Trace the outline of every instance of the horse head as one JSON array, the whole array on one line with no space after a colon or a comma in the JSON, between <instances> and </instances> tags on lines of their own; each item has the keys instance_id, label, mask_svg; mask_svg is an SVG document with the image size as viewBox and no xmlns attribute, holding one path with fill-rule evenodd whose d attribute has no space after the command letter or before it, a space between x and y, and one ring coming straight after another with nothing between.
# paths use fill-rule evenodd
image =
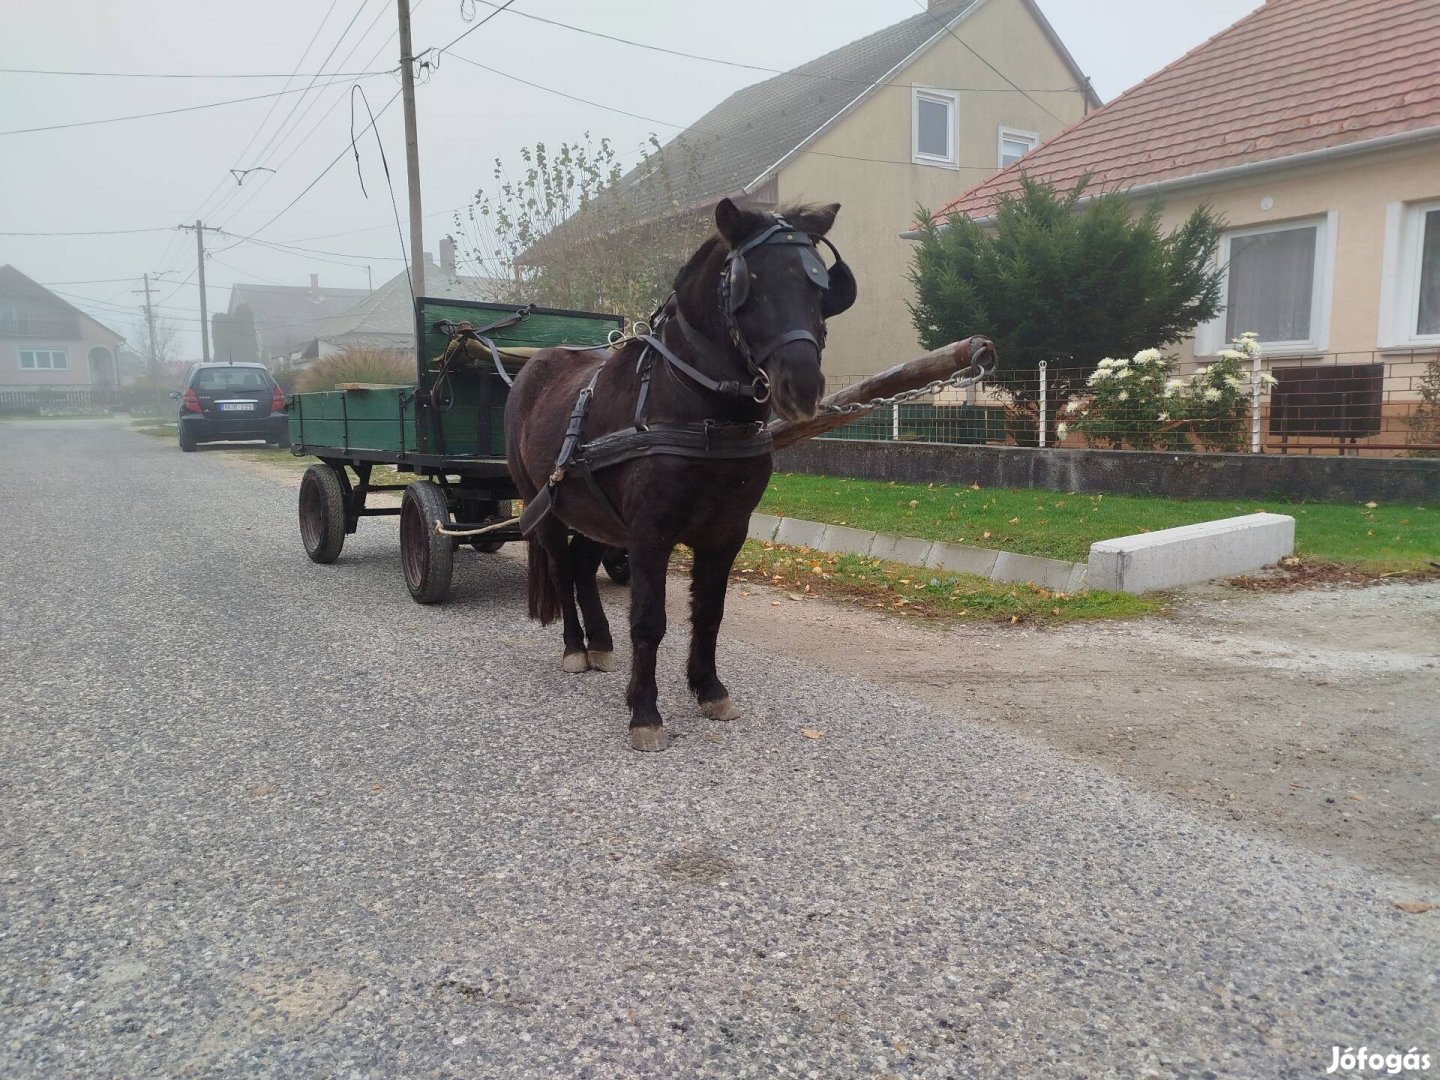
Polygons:
<instances>
[{"instance_id":1,"label":"horse head","mask_svg":"<svg viewBox=\"0 0 1440 1080\"><path fill-rule=\"evenodd\" d=\"M854 276L826 237L840 206L798 207L779 214L740 208L727 197L715 207L715 222L719 236L703 247L676 279L676 293L682 314L689 323L702 327L709 338L726 343L731 353L761 386L767 386L775 412L786 420L813 418L826 383L820 366L828 318L847 310L856 300ZM827 267L816 244L829 247L836 261Z\"/></svg>"}]
</instances>

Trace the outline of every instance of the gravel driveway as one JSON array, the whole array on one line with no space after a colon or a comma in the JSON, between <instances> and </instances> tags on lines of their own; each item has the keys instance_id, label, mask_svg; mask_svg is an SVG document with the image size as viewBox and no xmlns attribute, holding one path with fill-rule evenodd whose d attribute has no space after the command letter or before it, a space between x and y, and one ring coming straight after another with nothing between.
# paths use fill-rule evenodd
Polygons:
<instances>
[{"instance_id":1,"label":"gravel driveway","mask_svg":"<svg viewBox=\"0 0 1440 1080\"><path fill-rule=\"evenodd\" d=\"M524 621L521 568L511 559L457 558L457 602L421 609L403 589L393 525L368 521L334 567L310 565L298 544L291 486L225 465L223 449L189 455L111 422L0 423L0 537L5 555L0 611L0 1069L5 1077L681 1077L1322 1076L1336 1044L1399 1052L1437 1043L1437 914L1405 915L1393 906L1406 884L1198 817L1019 734L983 725L878 685L721 640L722 673L747 717L728 726L703 722L683 691L684 627L674 622L661 658L661 704L677 742L666 755L633 754L624 740L623 674L562 675L558 634Z\"/></svg>"}]
</instances>

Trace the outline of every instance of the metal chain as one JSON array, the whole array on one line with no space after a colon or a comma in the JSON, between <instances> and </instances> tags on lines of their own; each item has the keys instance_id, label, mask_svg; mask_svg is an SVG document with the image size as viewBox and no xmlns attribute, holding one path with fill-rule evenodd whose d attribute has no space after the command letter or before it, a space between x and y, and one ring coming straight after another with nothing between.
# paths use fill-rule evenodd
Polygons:
<instances>
[{"instance_id":1,"label":"metal chain","mask_svg":"<svg viewBox=\"0 0 1440 1080\"><path fill-rule=\"evenodd\" d=\"M964 389L982 382L994 369L981 369L975 374L967 374L976 370L973 366L967 366L946 378L933 380L923 387L900 392L890 397L878 397L862 402L856 402L841 406L833 405L822 406L818 411L822 414L829 415L851 416L886 406L895 405L917 398L932 395L946 388Z\"/></svg>"}]
</instances>

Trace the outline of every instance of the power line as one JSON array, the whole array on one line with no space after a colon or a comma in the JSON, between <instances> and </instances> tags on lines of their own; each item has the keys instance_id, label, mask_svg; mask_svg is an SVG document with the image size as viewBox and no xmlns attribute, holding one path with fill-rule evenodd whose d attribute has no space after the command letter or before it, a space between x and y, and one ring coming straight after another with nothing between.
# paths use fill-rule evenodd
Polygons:
<instances>
[{"instance_id":1,"label":"power line","mask_svg":"<svg viewBox=\"0 0 1440 1080\"><path fill-rule=\"evenodd\" d=\"M525 79L486 65L457 53L451 53L455 58L477 68L533 88L579 103L632 118L687 132L691 131L718 137L727 137L731 134L691 125L684 125L632 112L588 99ZM851 155L807 149L799 152L804 154L842 160L910 166L914 163L907 159L884 159L855 155ZM990 174L996 170L985 166L951 166L952 172L957 168L962 171L978 171Z\"/></svg>"},{"instance_id":2,"label":"power line","mask_svg":"<svg viewBox=\"0 0 1440 1080\"><path fill-rule=\"evenodd\" d=\"M0 136L6 136L69 129L130 121L191 112L278 97L303 91L299 88L295 88L240 98L138 114L25 128L0 131ZM323 85L327 86L350 80L340 79Z\"/></svg>"},{"instance_id":3,"label":"power line","mask_svg":"<svg viewBox=\"0 0 1440 1080\"><path fill-rule=\"evenodd\" d=\"M579 26L518 9L512 9L510 14L536 22L569 30L573 32L642 50L744 70L865 87L875 86L875 81L789 69L781 69L704 55L638 41ZM925 89L946 90L958 92L1009 93L1010 89L991 87L943 87L926 85ZM1049 90L1035 89L1033 93L1083 93L1074 86ZM884 88L911 89L911 84L890 83ZM491 0L478 0L493 8L500 7Z\"/></svg>"},{"instance_id":4,"label":"power line","mask_svg":"<svg viewBox=\"0 0 1440 1080\"><path fill-rule=\"evenodd\" d=\"M13 68L0 68L0 74L13 74L150 79L254 79L312 77L308 75L277 73L163 73L141 72L86 71ZM353 78L387 74L388 70L374 71L334 72L329 73L332 77Z\"/></svg>"},{"instance_id":5,"label":"power line","mask_svg":"<svg viewBox=\"0 0 1440 1080\"><path fill-rule=\"evenodd\" d=\"M278 98L273 100L270 107L237 156L230 171L232 175L240 165L273 114L279 102ZM333 0L297 60L294 71L284 84L287 90L295 76L325 25L338 0ZM215 196L224 186L223 178L204 198L200 206L186 218L200 216ZM225 199L214 209L219 210L229 199Z\"/></svg>"},{"instance_id":6,"label":"power line","mask_svg":"<svg viewBox=\"0 0 1440 1080\"><path fill-rule=\"evenodd\" d=\"M350 146L348 142L335 157L308 185L278 212L258 228L253 230L253 235L262 232L287 212L317 185L323 177L350 153ZM360 134L362 136L370 130L378 120L400 96L401 91L397 89L396 93L390 98Z\"/></svg>"},{"instance_id":7,"label":"power line","mask_svg":"<svg viewBox=\"0 0 1440 1080\"><path fill-rule=\"evenodd\" d=\"M511 7L517 0L505 0L505 2L448 43L435 51L437 56L446 52L461 41L479 29L498 15Z\"/></svg>"},{"instance_id":8,"label":"power line","mask_svg":"<svg viewBox=\"0 0 1440 1080\"><path fill-rule=\"evenodd\" d=\"M8 231L0 231L1 236L34 237L96 236L105 235L128 235L141 233L162 232L174 231L172 226L163 227L109 230L69 231L40 231L30 232Z\"/></svg>"},{"instance_id":9,"label":"power line","mask_svg":"<svg viewBox=\"0 0 1440 1080\"><path fill-rule=\"evenodd\" d=\"M1059 117L1011 80L985 57L966 42L952 29L948 22L943 21L931 12L925 0L913 0L923 11L947 33L1011 87L1022 94L1029 101L1054 119L1064 127L1069 127L1068 123Z\"/></svg>"},{"instance_id":10,"label":"power line","mask_svg":"<svg viewBox=\"0 0 1440 1080\"><path fill-rule=\"evenodd\" d=\"M346 100L346 94L337 97L306 133L275 166L277 172L281 171L300 149L309 145L309 141L339 104ZM341 62L347 62L385 14L386 8L382 7L375 17L351 47ZM263 182L256 185L240 204L230 212L231 219L243 212L268 186ZM281 137L275 148L276 154L319 101L318 94L296 118L291 132ZM366 62L366 66L372 65L396 37L399 28L391 32ZM228 198L212 212L212 216L230 202ZM413 10L418 11L425 1L418 0ZM268 158L260 164L270 164ZM237 194L231 191L231 199Z\"/></svg>"},{"instance_id":11,"label":"power line","mask_svg":"<svg viewBox=\"0 0 1440 1080\"><path fill-rule=\"evenodd\" d=\"M278 136L281 145L311 111L316 103L323 94L327 84L305 107L298 117L294 115L294 109L288 114L257 156L261 159L256 164L257 168L271 165L268 156L271 146ZM212 206L211 202L217 193L227 186L223 178L204 198L201 208L197 208L194 216L201 216L201 209L209 211L205 216L215 217L222 213L236 199L242 196L238 188L227 190L219 202ZM338 1L333 0L298 58L295 67L297 72L327 24L328 20ZM277 99L256 128L233 164L238 166L255 143L273 115L278 104ZM383 6L376 16L347 51L340 64L346 64L383 15L385 10ZM249 205L266 186L267 182L276 174L273 170L269 175L262 177L259 183L252 186L250 190L244 193L239 209ZM327 54L325 61L319 65L322 71L344 39L355 19L350 22ZM386 43L376 50L363 66L371 68L388 43L388 38ZM275 165L275 171L281 170L294 154L293 151ZM286 126L294 116L294 126L290 131L286 131ZM298 150L304 144L304 140L294 148ZM167 245L165 255L169 255L170 249ZM360 8L368 6L368 0ZM333 111L333 105L325 114ZM318 123L312 132L320 127ZM357 8L356 17L360 14ZM335 101L343 100L342 96Z\"/></svg>"}]
</instances>

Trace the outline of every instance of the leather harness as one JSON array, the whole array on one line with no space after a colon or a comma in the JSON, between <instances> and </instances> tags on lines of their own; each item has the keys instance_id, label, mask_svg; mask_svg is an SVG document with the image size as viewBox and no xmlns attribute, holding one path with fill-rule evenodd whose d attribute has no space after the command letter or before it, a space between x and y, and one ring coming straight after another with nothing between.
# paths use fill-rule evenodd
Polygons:
<instances>
[{"instance_id":1,"label":"leather harness","mask_svg":"<svg viewBox=\"0 0 1440 1080\"><path fill-rule=\"evenodd\" d=\"M726 350L687 323L674 293L662 304L651 333L637 337L644 345L636 365L640 380L632 426L582 443L582 429L604 364L599 367L577 397L556 462L544 488L527 505L520 519L521 533L527 536L555 509L561 482L571 475L579 477L604 512L622 530L628 530L627 522L596 481L596 472L639 458L658 455L708 459L742 459L770 455L774 449L772 435L763 421L744 423L704 420L696 423L651 426L644 417L656 357L699 387L721 396L747 398L762 404L770 399L770 381L761 364L780 348L793 341L808 340L819 352L824 346L809 330L792 330L769 342L756 355L734 318L747 299L749 282L745 254L764 244L786 244L808 249L806 272L822 289L829 287L828 276L810 235L792 228L783 218L772 214L768 226L729 252L719 287L721 308L730 337L745 361L751 380L716 380L675 353L660 338L660 331L672 314L688 345L700 356L717 363L731 361ZM843 262L836 263L848 274Z\"/></svg>"}]
</instances>

